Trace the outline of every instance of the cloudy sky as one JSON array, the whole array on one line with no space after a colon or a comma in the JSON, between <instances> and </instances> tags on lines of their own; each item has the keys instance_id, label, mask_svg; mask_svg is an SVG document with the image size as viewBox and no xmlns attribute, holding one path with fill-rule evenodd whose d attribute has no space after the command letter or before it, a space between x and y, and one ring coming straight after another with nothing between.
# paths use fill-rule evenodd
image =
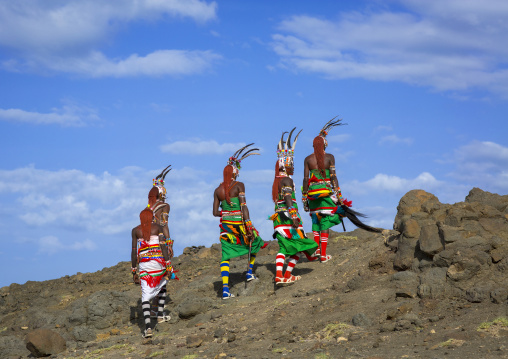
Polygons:
<instances>
[{"instance_id":1,"label":"cloudy sky","mask_svg":"<svg viewBox=\"0 0 508 359\"><path fill-rule=\"evenodd\" d=\"M272 225L266 218L272 213L271 192L276 144L283 130L304 129L297 143L295 182L301 186L304 159L312 150L312 140L326 121L337 115L348 124L330 132L328 151L335 155L342 192L358 211L368 214L367 224L391 229L399 200L408 190L423 189L434 194L444 203L461 202L473 187L500 194L508 194L508 48L504 45L508 36L508 2L501 0L460 0L438 1L406 0L296 1L103 0L0 0L0 228L3 234L0 256L4 273L0 286L99 270L130 259L130 230L137 224L154 176L170 163L173 169L166 178L170 208L170 229L178 256L186 246L218 243L218 220L212 216L213 189L220 183L225 160L241 145L255 141L262 155L249 157L242 165L240 180L245 181L252 220L265 239L271 239ZM303 226L310 232L309 216Z\"/></svg>"}]
</instances>

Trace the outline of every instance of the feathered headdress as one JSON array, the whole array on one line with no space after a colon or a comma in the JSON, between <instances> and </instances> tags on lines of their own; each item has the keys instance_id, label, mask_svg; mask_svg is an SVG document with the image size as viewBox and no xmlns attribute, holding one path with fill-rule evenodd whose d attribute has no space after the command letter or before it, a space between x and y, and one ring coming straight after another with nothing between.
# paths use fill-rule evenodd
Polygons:
<instances>
[{"instance_id":1,"label":"feathered headdress","mask_svg":"<svg viewBox=\"0 0 508 359\"><path fill-rule=\"evenodd\" d=\"M255 153L252 151L259 151L259 149L257 148L253 148L242 154L242 152L255 143L251 143L241 148L234 153L228 160L227 165L229 165L233 167L233 169L234 173L238 174L238 173L241 168L241 161L248 157L252 155L260 155L259 153ZM240 157L241 154L242 156Z\"/></svg>"},{"instance_id":2,"label":"feathered headdress","mask_svg":"<svg viewBox=\"0 0 508 359\"><path fill-rule=\"evenodd\" d=\"M283 132L280 140L277 146L277 155L279 162L279 167L290 165L292 161L294 155L294 151L297 140L302 130L299 131L295 138L293 143L291 145L291 139L292 135L296 128L295 126L289 134L287 139L288 140L284 141L284 135L288 132Z\"/></svg>"},{"instance_id":3,"label":"feathered headdress","mask_svg":"<svg viewBox=\"0 0 508 359\"><path fill-rule=\"evenodd\" d=\"M171 164L164 169L162 171L154 180L153 178L153 186L158 188L159 192L159 194L164 200L166 197L166 190L164 185L164 181L166 176L171 170Z\"/></svg>"},{"instance_id":4,"label":"feathered headdress","mask_svg":"<svg viewBox=\"0 0 508 359\"><path fill-rule=\"evenodd\" d=\"M320 130L319 135L320 136L324 138L326 137L330 129L334 127L348 124L342 123L342 119L334 120L339 116L336 116L326 123L322 129Z\"/></svg>"}]
</instances>

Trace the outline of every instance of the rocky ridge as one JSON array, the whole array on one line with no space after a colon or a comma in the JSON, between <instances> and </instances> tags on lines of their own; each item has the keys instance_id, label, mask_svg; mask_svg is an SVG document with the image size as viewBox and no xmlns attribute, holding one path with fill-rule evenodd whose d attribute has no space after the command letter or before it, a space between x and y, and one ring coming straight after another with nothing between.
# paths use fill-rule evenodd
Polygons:
<instances>
[{"instance_id":1,"label":"rocky ridge","mask_svg":"<svg viewBox=\"0 0 508 359\"><path fill-rule=\"evenodd\" d=\"M409 191L400 201L393 229L374 234L359 229L343 233L331 232L328 249L334 260L324 264L300 260L293 273L302 276L302 280L289 287L275 287L273 283L277 245L275 240L258 254L255 269L258 280L245 284L246 258L231 260L231 291L238 297L223 301L219 296L222 284L219 270L220 244L209 247L190 247L173 260L181 280L168 284L169 297L165 309L172 317L170 322L159 325L152 340L142 340L141 333L143 326L139 287L132 284L129 261L94 273L80 273L54 280L11 285L0 289L0 357L12 359L45 356L56 358L148 358L160 356L166 358L321 358L456 358L508 358L508 197L490 193L474 188L462 203L443 204L433 195L421 190Z\"/></svg>"}]
</instances>

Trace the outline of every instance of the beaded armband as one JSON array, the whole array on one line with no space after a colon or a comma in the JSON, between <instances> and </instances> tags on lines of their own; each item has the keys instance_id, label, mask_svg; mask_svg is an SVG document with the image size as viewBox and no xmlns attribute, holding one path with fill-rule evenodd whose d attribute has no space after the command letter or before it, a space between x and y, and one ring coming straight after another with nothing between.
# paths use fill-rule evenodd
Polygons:
<instances>
[{"instance_id":1,"label":"beaded armband","mask_svg":"<svg viewBox=\"0 0 508 359\"><path fill-rule=\"evenodd\" d=\"M291 194L293 190L291 186L283 186L281 189L281 193L284 194Z\"/></svg>"},{"instance_id":2,"label":"beaded armband","mask_svg":"<svg viewBox=\"0 0 508 359\"><path fill-rule=\"evenodd\" d=\"M238 196L240 203L240 207L242 207L246 206L245 192L244 194L244 192L240 192Z\"/></svg>"},{"instance_id":3,"label":"beaded armband","mask_svg":"<svg viewBox=\"0 0 508 359\"><path fill-rule=\"evenodd\" d=\"M172 273L173 272L173 268L170 261L169 260L166 264L166 270L168 273Z\"/></svg>"},{"instance_id":4,"label":"beaded armband","mask_svg":"<svg viewBox=\"0 0 508 359\"><path fill-rule=\"evenodd\" d=\"M133 275L136 274L138 268L136 267L131 267L131 272Z\"/></svg>"},{"instance_id":5,"label":"beaded armband","mask_svg":"<svg viewBox=\"0 0 508 359\"><path fill-rule=\"evenodd\" d=\"M341 200L342 200L342 196L340 187L337 187L336 191L337 197Z\"/></svg>"},{"instance_id":6,"label":"beaded armband","mask_svg":"<svg viewBox=\"0 0 508 359\"><path fill-rule=\"evenodd\" d=\"M295 207L290 206L292 207L288 207L288 211L292 219L297 219L298 217L298 212Z\"/></svg>"},{"instance_id":7,"label":"beaded armband","mask_svg":"<svg viewBox=\"0 0 508 359\"><path fill-rule=\"evenodd\" d=\"M245 226L247 230L251 231L253 230L253 226L251 220L245 220Z\"/></svg>"},{"instance_id":8,"label":"beaded armband","mask_svg":"<svg viewBox=\"0 0 508 359\"><path fill-rule=\"evenodd\" d=\"M172 246L174 242L175 241L170 238L168 238L167 240L166 238L166 243L168 246Z\"/></svg>"},{"instance_id":9,"label":"beaded armband","mask_svg":"<svg viewBox=\"0 0 508 359\"><path fill-rule=\"evenodd\" d=\"M168 221L169 213L167 213L163 212L161 216L160 224L163 226L167 225L168 223Z\"/></svg>"},{"instance_id":10,"label":"beaded armband","mask_svg":"<svg viewBox=\"0 0 508 359\"><path fill-rule=\"evenodd\" d=\"M305 203L308 199L308 193L303 191L303 185L302 188L302 202Z\"/></svg>"}]
</instances>

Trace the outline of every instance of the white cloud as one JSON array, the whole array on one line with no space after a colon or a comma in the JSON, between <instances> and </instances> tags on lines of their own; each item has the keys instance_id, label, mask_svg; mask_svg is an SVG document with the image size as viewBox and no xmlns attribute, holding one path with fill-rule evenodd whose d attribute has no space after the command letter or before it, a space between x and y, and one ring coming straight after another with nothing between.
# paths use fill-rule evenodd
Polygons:
<instances>
[{"instance_id":1,"label":"white cloud","mask_svg":"<svg viewBox=\"0 0 508 359\"><path fill-rule=\"evenodd\" d=\"M197 140L182 141L178 141L160 146L160 150L164 153L178 154L197 155L210 154L214 155L219 154L232 154L236 151L247 144L243 143L226 143L220 144L214 140L202 141L204 140L195 139Z\"/></svg>"},{"instance_id":2,"label":"white cloud","mask_svg":"<svg viewBox=\"0 0 508 359\"><path fill-rule=\"evenodd\" d=\"M353 208L357 211L367 216L361 219L364 223L377 228L389 229L393 228L393 224L396 213L397 213L396 206L390 208L378 206L369 207ZM351 231L357 228L350 224L349 226L346 220L346 230Z\"/></svg>"},{"instance_id":3,"label":"white cloud","mask_svg":"<svg viewBox=\"0 0 508 359\"><path fill-rule=\"evenodd\" d=\"M95 250L98 247L95 243L88 239L87 239L82 242L74 242L71 244L62 243L60 239L55 236L46 236L39 239L38 244L39 249L38 252L42 254L54 254L58 252L71 250L74 251L80 251L84 250L91 251Z\"/></svg>"},{"instance_id":4,"label":"white cloud","mask_svg":"<svg viewBox=\"0 0 508 359\"><path fill-rule=\"evenodd\" d=\"M0 120L15 122L29 123L46 125L47 124L55 124L63 126L83 126L91 122L99 120L97 113L97 111L91 108L72 104L68 104L60 108L54 108L48 113L32 112L20 109L0 109Z\"/></svg>"},{"instance_id":5,"label":"white cloud","mask_svg":"<svg viewBox=\"0 0 508 359\"><path fill-rule=\"evenodd\" d=\"M445 4L407 0L400 3L407 8L391 12L385 7L376 10L372 8L364 13L357 12L341 13L337 19L324 19L303 15L291 17L279 24L279 32L273 35L272 49L280 56L282 67L320 73L331 79L358 78L379 81L398 81L421 86L429 86L438 90L464 90L479 88L508 96L508 70L505 65L508 54L508 48L499 45L508 35L508 27L504 20L508 14L508 6L501 0L491 2L487 7L483 1L450 1Z\"/></svg>"},{"instance_id":6,"label":"white cloud","mask_svg":"<svg viewBox=\"0 0 508 359\"><path fill-rule=\"evenodd\" d=\"M106 173L97 175L75 170L50 171L37 169L31 166L8 171L0 169L0 194L16 196L11 207L5 209L13 219L21 222L20 227L53 233L40 239L41 251L46 253L54 250L93 250L95 242L86 240L72 242L60 240L54 233L64 230L70 231L78 238L84 235L88 237L97 236L103 240L105 235L127 235L130 239L130 231L139 221L138 213L146 204L148 191L152 185L151 179L162 169L148 171L137 167L126 167L117 175ZM203 240L208 238L208 245L218 238L218 232L214 231L219 222L211 216L213 191L218 183L211 183L205 179L202 172L187 167L173 170L166 176L166 187L168 191L168 202L171 206L170 219L170 234L179 240L178 247L180 251L185 246L203 244ZM4 227L10 224L0 222L0 226Z\"/></svg>"},{"instance_id":7,"label":"white cloud","mask_svg":"<svg viewBox=\"0 0 508 359\"><path fill-rule=\"evenodd\" d=\"M351 137L351 135L349 134L342 134L338 135L328 135L326 138L329 144L330 143L343 143L348 141Z\"/></svg>"},{"instance_id":8,"label":"white cloud","mask_svg":"<svg viewBox=\"0 0 508 359\"><path fill-rule=\"evenodd\" d=\"M392 144L403 144L410 145L413 143L413 139L411 138L401 138L396 135L392 134L393 135L383 136L379 142L379 144L391 143Z\"/></svg>"},{"instance_id":9,"label":"white cloud","mask_svg":"<svg viewBox=\"0 0 508 359\"><path fill-rule=\"evenodd\" d=\"M393 131L393 128L390 126L380 125L375 128L375 132L388 131Z\"/></svg>"},{"instance_id":10,"label":"white cloud","mask_svg":"<svg viewBox=\"0 0 508 359\"><path fill-rule=\"evenodd\" d=\"M272 184L274 179L275 173L275 169L269 170L246 170L242 169L240 172L239 180L244 182L248 187L250 185L255 186L261 184L265 189L267 184ZM275 167L276 159L273 159L274 169Z\"/></svg>"},{"instance_id":11,"label":"white cloud","mask_svg":"<svg viewBox=\"0 0 508 359\"><path fill-rule=\"evenodd\" d=\"M461 147L455 151L456 157L462 162L473 161L490 162L490 165L498 167L508 167L508 148L493 142L487 141L474 141Z\"/></svg>"},{"instance_id":12,"label":"white cloud","mask_svg":"<svg viewBox=\"0 0 508 359\"><path fill-rule=\"evenodd\" d=\"M0 193L17 195L17 205L14 210L16 216L29 226L42 227L47 225L101 233L117 233L127 230L131 227L132 220L146 201L147 189L151 184L151 180L147 178L148 186L140 183L138 179L148 177L149 174L138 173L134 176L122 178L110 174L106 172L99 176L82 172L78 170L70 170L50 171L37 169L32 166L8 171L4 170L0 171Z\"/></svg>"},{"instance_id":13,"label":"white cloud","mask_svg":"<svg viewBox=\"0 0 508 359\"><path fill-rule=\"evenodd\" d=\"M131 22L140 21L163 21L169 18L188 17L200 23L216 19L217 3L194 0L131 0L111 2L96 0L71 0L64 2L44 2L32 0L20 0L13 2L0 2L0 45L15 50L11 53L19 57L2 60L1 66L8 71L55 71L93 77L118 77L141 76L186 75L205 72L221 56L211 51L198 51L171 49L161 49L145 54L132 54L119 58L110 59L96 48L111 41L111 37Z\"/></svg>"},{"instance_id":14,"label":"white cloud","mask_svg":"<svg viewBox=\"0 0 508 359\"><path fill-rule=\"evenodd\" d=\"M455 164L455 168L449 175L454 178L463 182L467 182L472 186L479 187L485 190L492 191L498 193L504 193L508 192L508 147L503 146L493 142L487 141L474 141L455 150L451 160Z\"/></svg>"},{"instance_id":15,"label":"white cloud","mask_svg":"<svg viewBox=\"0 0 508 359\"><path fill-rule=\"evenodd\" d=\"M60 51L64 49L86 46L103 40L103 38L126 23L139 20L146 20L161 19L165 16L178 17L188 17L199 22L203 22L215 19L217 7L216 2L207 2L196 0L138 0L116 1L88 0L69 0L64 2L58 1L17 0L15 1L5 1L0 4L0 44L24 51L49 52Z\"/></svg>"},{"instance_id":16,"label":"white cloud","mask_svg":"<svg viewBox=\"0 0 508 359\"><path fill-rule=\"evenodd\" d=\"M141 56L134 54L125 59L109 59L101 53L93 50L88 56L80 57L54 57L52 56L42 57L36 62L20 64L8 64L12 68L22 67L25 68L37 67L41 65L49 70L98 78L105 77L114 77L119 78L123 77L144 76L185 75L201 73L210 68L213 63L221 58L221 56L210 51L157 50L145 56Z\"/></svg>"},{"instance_id":17,"label":"white cloud","mask_svg":"<svg viewBox=\"0 0 508 359\"><path fill-rule=\"evenodd\" d=\"M390 192L394 194L404 194L413 189L423 189L427 191L432 191L438 188L444 184L444 182L438 180L431 174L427 172L423 172L415 178L411 179L407 179L396 176L393 176L385 174L377 174L372 179L362 182L355 180L348 183L341 187L348 188L351 193L362 195L362 194Z\"/></svg>"}]
</instances>

